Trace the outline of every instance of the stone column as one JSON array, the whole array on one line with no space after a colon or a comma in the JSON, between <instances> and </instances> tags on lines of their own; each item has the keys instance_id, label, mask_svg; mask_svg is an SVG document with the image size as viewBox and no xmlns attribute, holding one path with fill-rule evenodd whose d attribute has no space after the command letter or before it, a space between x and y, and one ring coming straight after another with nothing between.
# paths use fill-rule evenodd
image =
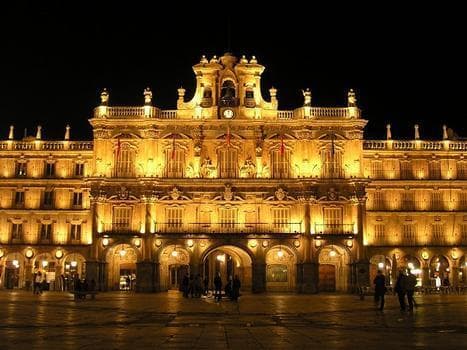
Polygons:
<instances>
[{"instance_id":1,"label":"stone column","mask_svg":"<svg viewBox=\"0 0 467 350\"><path fill-rule=\"evenodd\" d=\"M27 290L32 290L32 286L33 280L32 282L33 274L33 266L30 259L26 260L24 271L25 275L24 284L24 288Z\"/></svg>"},{"instance_id":2,"label":"stone column","mask_svg":"<svg viewBox=\"0 0 467 350\"><path fill-rule=\"evenodd\" d=\"M86 279L88 280L88 284L93 279L96 283L96 290L101 291L107 291L107 264L102 262L94 261L86 261Z\"/></svg>"},{"instance_id":3,"label":"stone column","mask_svg":"<svg viewBox=\"0 0 467 350\"><path fill-rule=\"evenodd\" d=\"M63 282L61 277L63 268L59 261L58 263L55 267L55 290L58 291L62 291L63 289Z\"/></svg>"},{"instance_id":4,"label":"stone column","mask_svg":"<svg viewBox=\"0 0 467 350\"><path fill-rule=\"evenodd\" d=\"M137 275L136 284L136 292L153 292L156 290L155 285L155 271L156 267L154 263L150 261L137 262L137 266L136 277Z\"/></svg>"},{"instance_id":5,"label":"stone column","mask_svg":"<svg viewBox=\"0 0 467 350\"><path fill-rule=\"evenodd\" d=\"M425 287L429 287L431 286L429 272L429 267L427 263L425 262L422 269L422 286Z\"/></svg>"},{"instance_id":6,"label":"stone column","mask_svg":"<svg viewBox=\"0 0 467 350\"><path fill-rule=\"evenodd\" d=\"M252 264L252 289L253 293L261 293L266 291L266 266L265 261L258 261Z\"/></svg>"},{"instance_id":7,"label":"stone column","mask_svg":"<svg viewBox=\"0 0 467 350\"><path fill-rule=\"evenodd\" d=\"M457 287L459 283L459 277L458 279L459 269L457 263L458 262L454 262L452 269L452 275L451 284L453 287Z\"/></svg>"}]
</instances>

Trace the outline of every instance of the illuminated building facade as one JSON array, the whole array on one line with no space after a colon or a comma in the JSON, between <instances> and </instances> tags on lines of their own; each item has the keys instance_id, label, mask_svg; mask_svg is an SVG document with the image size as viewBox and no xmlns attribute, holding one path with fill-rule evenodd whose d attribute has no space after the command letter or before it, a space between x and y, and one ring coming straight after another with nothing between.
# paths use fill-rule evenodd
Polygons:
<instances>
[{"instance_id":1,"label":"illuminated building facade","mask_svg":"<svg viewBox=\"0 0 467 350\"><path fill-rule=\"evenodd\" d=\"M70 130L68 126L63 141L42 141L40 126L36 136L17 141L12 126L7 140L0 142L0 288L29 288L34 272L43 271L51 289L63 289L76 273L95 282L100 290L132 289L151 292L178 288L185 273L207 277L211 286L215 274L220 273L225 283L228 276L239 275L243 290L312 292L325 291L354 291L358 286L369 285L378 268L393 278L397 269L409 266L417 273L423 285L430 285L438 278L448 278L452 284L465 283L467 231L467 162L464 158L467 142L454 140L445 128L442 141L422 141L416 126L414 141L392 141L389 125L386 140L364 140L363 133L367 121L362 119L354 91L348 91L346 107L314 107L310 90L303 91L304 104L293 110L278 110L277 90L271 87L269 101L262 98L260 83L264 68L255 58L247 59L226 55L208 60L204 57L193 67L196 77L196 90L191 100L186 100L184 88L178 89L177 110L162 110L152 104L152 91L144 90L144 105L133 107L113 107L105 89L90 121L93 129L93 142L70 141Z\"/></svg>"}]
</instances>

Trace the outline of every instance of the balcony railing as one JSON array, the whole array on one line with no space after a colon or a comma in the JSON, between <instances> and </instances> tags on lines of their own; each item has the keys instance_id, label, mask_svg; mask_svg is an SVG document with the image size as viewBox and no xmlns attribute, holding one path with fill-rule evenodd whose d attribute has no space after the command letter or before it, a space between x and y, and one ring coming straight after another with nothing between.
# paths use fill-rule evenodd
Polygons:
<instances>
[{"instance_id":1,"label":"balcony railing","mask_svg":"<svg viewBox=\"0 0 467 350\"><path fill-rule=\"evenodd\" d=\"M302 233L302 223L279 223L275 224L267 223L254 223L250 224L240 223L179 223L173 222L171 223L156 223L156 233L175 233L198 234L214 234L218 233L223 234L232 234L230 233L239 234L298 234Z\"/></svg>"},{"instance_id":2,"label":"balcony railing","mask_svg":"<svg viewBox=\"0 0 467 350\"><path fill-rule=\"evenodd\" d=\"M130 223L105 223L103 226L105 235L106 234L125 234L132 235L139 234L140 232L140 226L136 227L137 226Z\"/></svg>"},{"instance_id":3,"label":"balcony railing","mask_svg":"<svg viewBox=\"0 0 467 350\"><path fill-rule=\"evenodd\" d=\"M315 234L318 235L345 235L347 236L355 234L354 229L354 224L315 224Z\"/></svg>"}]
</instances>

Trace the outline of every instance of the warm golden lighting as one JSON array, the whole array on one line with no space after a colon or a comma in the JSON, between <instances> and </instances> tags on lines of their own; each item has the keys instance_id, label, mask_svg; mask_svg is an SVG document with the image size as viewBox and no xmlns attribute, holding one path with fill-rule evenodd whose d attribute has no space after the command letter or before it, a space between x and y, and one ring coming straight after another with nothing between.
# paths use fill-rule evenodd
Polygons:
<instances>
[{"instance_id":1,"label":"warm golden lighting","mask_svg":"<svg viewBox=\"0 0 467 350\"><path fill-rule=\"evenodd\" d=\"M4 251L1 247L0 250L0 260L4 255Z\"/></svg>"},{"instance_id":2,"label":"warm golden lighting","mask_svg":"<svg viewBox=\"0 0 467 350\"><path fill-rule=\"evenodd\" d=\"M422 250L421 256L424 260L428 260L429 258L429 254L425 249L423 252Z\"/></svg>"},{"instance_id":3,"label":"warm golden lighting","mask_svg":"<svg viewBox=\"0 0 467 350\"><path fill-rule=\"evenodd\" d=\"M43 268L47 267L48 265L48 261L44 260L43 259L42 264Z\"/></svg>"},{"instance_id":4,"label":"warm golden lighting","mask_svg":"<svg viewBox=\"0 0 467 350\"><path fill-rule=\"evenodd\" d=\"M333 258L334 257L338 254L333 250L332 249L329 253L329 257Z\"/></svg>"},{"instance_id":5,"label":"warm golden lighting","mask_svg":"<svg viewBox=\"0 0 467 350\"><path fill-rule=\"evenodd\" d=\"M102 244L104 247L108 246L109 242L109 239L107 238L103 238L102 243Z\"/></svg>"},{"instance_id":6,"label":"warm golden lighting","mask_svg":"<svg viewBox=\"0 0 467 350\"><path fill-rule=\"evenodd\" d=\"M299 240L294 240L294 243L293 243L296 248L299 248L300 246L301 245Z\"/></svg>"},{"instance_id":7,"label":"warm golden lighting","mask_svg":"<svg viewBox=\"0 0 467 350\"><path fill-rule=\"evenodd\" d=\"M139 248L141 246L141 242L142 243L140 238L135 238L134 241L134 245Z\"/></svg>"},{"instance_id":8,"label":"warm golden lighting","mask_svg":"<svg viewBox=\"0 0 467 350\"><path fill-rule=\"evenodd\" d=\"M284 256L284 252L280 249L277 253L277 255L280 259L281 258Z\"/></svg>"},{"instance_id":9,"label":"warm golden lighting","mask_svg":"<svg viewBox=\"0 0 467 350\"><path fill-rule=\"evenodd\" d=\"M187 240L187 246L189 247L193 247L194 243L195 242L191 239Z\"/></svg>"},{"instance_id":10,"label":"warm golden lighting","mask_svg":"<svg viewBox=\"0 0 467 350\"><path fill-rule=\"evenodd\" d=\"M171 254L173 257L177 257L179 255L178 251L174 249L171 253Z\"/></svg>"},{"instance_id":11,"label":"warm golden lighting","mask_svg":"<svg viewBox=\"0 0 467 350\"><path fill-rule=\"evenodd\" d=\"M72 267L77 267L78 264L77 261L73 260L73 262L72 260L70 264L71 266Z\"/></svg>"},{"instance_id":12,"label":"warm golden lighting","mask_svg":"<svg viewBox=\"0 0 467 350\"><path fill-rule=\"evenodd\" d=\"M221 262L225 262L226 257L225 254L220 254L216 256L216 259Z\"/></svg>"},{"instance_id":13,"label":"warm golden lighting","mask_svg":"<svg viewBox=\"0 0 467 350\"><path fill-rule=\"evenodd\" d=\"M347 241L346 239L346 243L347 247L351 248L353 245L353 241L352 239L348 239Z\"/></svg>"},{"instance_id":14,"label":"warm golden lighting","mask_svg":"<svg viewBox=\"0 0 467 350\"><path fill-rule=\"evenodd\" d=\"M30 259L31 258L34 256L34 251L30 248L28 248L25 253L26 258Z\"/></svg>"},{"instance_id":15,"label":"warm golden lighting","mask_svg":"<svg viewBox=\"0 0 467 350\"><path fill-rule=\"evenodd\" d=\"M451 256L453 260L457 260L459 256L458 253L457 248L453 248L451 252Z\"/></svg>"},{"instance_id":16,"label":"warm golden lighting","mask_svg":"<svg viewBox=\"0 0 467 350\"><path fill-rule=\"evenodd\" d=\"M263 240L262 245L264 248L268 247L269 243L267 240Z\"/></svg>"},{"instance_id":17,"label":"warm golden lighting","mask_svg":"<svg viewBox=\"0 0 467 350\"><path fill-rule=\"evenodd\" d=\"M17 268L19 267L19 261L15 259L12 261L13 267L14 265L16 269Z\"/></svg>"},{"instance_id":18,"label":"warm golden lighting","mask_svg":"<svg viewBox=\"0 0 467 350\"><path fill-rule=\"evenodd\" d=\"M315 242L315 246L317 247L321 247L322 243L323 242L319 239L316 239Z\"/></svg>"},{"instance_id":19,"label":"warm golden lighting","mask_svg":"<svg viewBox=\"0 0 467 350\"><path fill-rule=\"evenodd\" d=\"M162 245L162 241L160 239L156 239L155 244L158 248L159 247Z\"/></svg>"},{"instance_id":20,"label":"warm golden lighting","mask_svg":"<svg viewBox=\"0 0 467 350\"><path fill-rule=\"evenodd\" d=\"M257 241L253 239L254 240L250 240L249 242L249 246L252 248L255 248L257 245Z\"/></svg>"},{"instance_id":21,"label":"warm golden lighting","mask_svg":"<svg viewBox=\"0 0 467 350\"><path fill-rule=\"evenodd\" d=\"M385 265L384 264L383 262L379 262L378 264L378 268L381 269L383 269Z\"/></svg>"},{"instance_id":22,"label":"warm golden lighting","mask_svg":"<svg viewBox=\"0 0 467 350\"><path fill-rule=\"evenodd\" d=\"M63 256L63 251L61 249L57 249L55 253L55 257L58 259L61 259Z\"/></svg>"},{"instance_id":23,"label":"warm golden lighting","mask_svg":"<svg viewBox=\"0 0 467 350\"><path fill-rule=\"evenodd\" d=\"M126 255L126 251L123 247L119 252L119 254L122 258L123 257Z\"/></svg>"}]
</instances>

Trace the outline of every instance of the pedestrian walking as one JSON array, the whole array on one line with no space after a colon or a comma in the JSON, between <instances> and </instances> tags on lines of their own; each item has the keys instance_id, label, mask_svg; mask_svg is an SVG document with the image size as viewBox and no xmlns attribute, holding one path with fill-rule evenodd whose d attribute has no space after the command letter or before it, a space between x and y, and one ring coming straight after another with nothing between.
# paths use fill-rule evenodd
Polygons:
<instances>
[{"instance_id":1,"label":"pedestrian walking","mask_svg":"<svg viewBox=\"0 0 467 350\"><path fill-rule=\"evenodd\" d=\"M414 306L416 306L415 300L414 299L414 295L415 289L417 282L416 276L409 270L407 278L406 287L406 289L408 304L409 311L413 311Z\"/></svg>"},{"instance_id":2,"label":"pedestrian walking","mask_svg":"<svg viewBox=\"0 0 467 350\"><path fill-rule=\"evenodd\" d=\"M374 279L375 291L374 297L375 305L380 309L378 310L383 311L385 302L385 294L387 290L386 285L386 280L384 275L381 270L378 270L377 275Z\"/></svg>"},{"instance_id":3,"label":"pedestrian walking","mask_svg":"<svg viewBox=\"0 0 467 350\"><path fill-rule=\"evenodd\" d=\"M189 285L189 277L187 272L183 277L181 285L181 289L183 293L183 297L187 298L188 297Z\"/></svg>"},{"instance_id":4,"label":"pedestrian walking","mask_svg":"<svg viewBox=\"0 0 467 350\"><path fill-rule=\"evenodd\" d=\"M400 310L405 312L406 308L405 297L406 293L407 283L407 277L404 272L400 269L395 286L394 291L395 295L397 293L400 305Z\"/></svg>"},{"instance_id":5,"label":"pedestrian walking","mask_svg":"<svg viewBox=\"0 0 467 350\"><path fill-rule=\"evenodd\" d=\"M238 275L235 275L235 276L232 283L232 300L234 301L238 301L238 297L240 296L240 292L239 292L241 287L241 283L239 278Z\"/></svg>"},{"instance_id":6,"label":"pedestrian walking","mask_svg":"<svg viewBox=\"0 0 467 350\"><path fill-rule=\"evenodd\" d=\"M33 289L33 293L36 294L42 294L41 283L42 285L42 275L40 271L39 271L35 274L34 278Z\"/></svg>"}]
</instances>

